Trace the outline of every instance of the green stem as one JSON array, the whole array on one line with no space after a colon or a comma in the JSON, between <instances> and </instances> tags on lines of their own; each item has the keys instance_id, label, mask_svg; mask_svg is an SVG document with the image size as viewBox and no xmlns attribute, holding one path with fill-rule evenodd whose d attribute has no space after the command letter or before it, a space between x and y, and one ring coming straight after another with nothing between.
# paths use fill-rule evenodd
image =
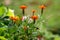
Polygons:
<instances>
[{"instance_id":1,"label":"green stem","mask_svg":"<svg viewBox=\"0 0 60 40\"><path fill-rule=\"evenodd\" d=\"M22 8L23 16L25 15L25 10L23 9Z\"/></svg>"},{"instance_id":2,"label":"green stem","mask_svg":"<svg viewBox=\"0 0 60 40\"><path fill-rule=\"evenodd\" d=\"M43 7L41 10L41 17L43 14Z\"/></svg>"},{"instance_id":3,"label":"green stem","mask_svg":"<svg viewBox=\"0 0 60 40\"><path fill-rule=\"evenodd\" d=\"M35 18L33 23L35 24L35 20L36 22Z\"/></svg>"}]
</instances>

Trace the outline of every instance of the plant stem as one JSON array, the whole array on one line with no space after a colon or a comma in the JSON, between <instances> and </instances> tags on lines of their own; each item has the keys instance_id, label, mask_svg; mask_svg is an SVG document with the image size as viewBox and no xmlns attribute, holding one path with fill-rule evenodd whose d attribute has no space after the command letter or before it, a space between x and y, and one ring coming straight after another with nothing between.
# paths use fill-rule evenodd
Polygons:
<instances>
[{"instance_id":1,"label":"plant stem","mask_svg":"<svg viewBox=\"0 0 60 40\"><path fill-rule=\"evenodd\" d=\"M23 15L24 17L25 13L24 8L23 10L22 8Z\"/></svg>"},{"instance_id":2,"label":"plant stem","mask_svg":"<svg viewBox=\"0 0 60 40\"><path fill-rule=\"evenodd\" d=\"M34 11L33 14L32 16L34 16Z\"/></svg>"},{"instance_id":3,"label":"plant stem","mask_svg":"<svg viewBox=\"0 0 60 40\"><path fill-rule=\"evenodd\" d=\"M35 18L33 23L35 24Z\"/></svg>"},{"instance_id":4,"label":"plant stem","mask_svg":"<svg viewBox=\"0 0 60 40\"><path fill-rule=\"evenodd\" d=\"M41 10L41 17L43 14L43 7Z\"/></svg>"}]
</instances>

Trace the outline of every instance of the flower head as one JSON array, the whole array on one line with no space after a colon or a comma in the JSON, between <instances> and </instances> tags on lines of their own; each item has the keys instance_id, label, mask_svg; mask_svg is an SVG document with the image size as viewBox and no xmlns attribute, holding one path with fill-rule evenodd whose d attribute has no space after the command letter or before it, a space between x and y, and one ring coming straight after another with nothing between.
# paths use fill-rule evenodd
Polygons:
<instances>
[{"instance_id":1,"label":"flower head","mask_svg":"<svg viewBox=\"0 0 60 40\"><path fill-rule=\"evenodd\" d=\"M33 13L35 13L35 10L32 10Z\"/></svg>"},{"instance_id":2,"label":"flower head","mask_svg":"<svg viewBox=\"0 0 60 40\"><path fill-rule=\"evenodd\" d=\"M27 16L24 16L19 19L23 21L27 19Z\"/></svg>"},{"instance_id":3,"label":"flower head","mask_svg":"<svg viewBox=\"0 0 60 40\"><path fill-rule=\"evenodd\" d=\"M46 6L42 5L40 6L39 7L39 8L44 9L46 8L44 7Z\"/></svg>"},{"instance_id":4,"label":"flower head","mask_svg":"<svg viewBox=\"0 0 60 40\"><path fill-rule=\"evenodd\" d=\"M34 21L35 20L39 17L35 15L31 17Z\"/></svg>"},{"instance_id":5,"label":"flower head","mask_svg":"<svg viewBox=\"0 0 60 40\"><path fill-rule=\"evenodd\" d=\"M13 20L15 18L12 16L10 16L10 19Z\"/></svg>"},{"instance_id":6,"label":"flower head","mask_svg":"<svg viewBox=\"0 0 60 40\"><path fill-rule=\"evenodd\" d=\"M17 16L10 16L10 19L14 21L19 20L19 17Z\"/></svg>"},{"instance_id":7,"label":"flower head","mask_svg":"<svg viewBox=\"0 0 60 40\"><path fill-rule=\"evenodd\" d=\"M19 7L22 9L24 9L28 7L24 5L23 5Z\"/></svg>"}]
</instances>

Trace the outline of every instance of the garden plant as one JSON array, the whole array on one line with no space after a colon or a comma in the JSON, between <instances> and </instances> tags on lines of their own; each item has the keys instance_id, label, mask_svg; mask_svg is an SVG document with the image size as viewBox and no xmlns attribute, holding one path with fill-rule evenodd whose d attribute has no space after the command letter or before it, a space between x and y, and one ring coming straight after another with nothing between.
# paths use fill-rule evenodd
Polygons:
<instances>
[{"instance_id":1,"label":"garden plant","mask_svg":"<svg viewBox=\"0 0 60 40\"><path fill-rule=\"evenodd\" d=\"M59 35L55 35L50 29L49 31L49 27L46 25L46 21L44 15L43 15L46 8L47 7L43 4L38 7L40 9L40 13L38 14L37 12L37 16L35 12L36 12L38 11L34 9L30 12L32 12L32 15L28 16L29 15L25 15L25 11L26 13L25 9L26 10L28 6L24 5L19 6L19 10L20 8L22 13L20 15L16 15L14 14L14 10L13 10L6 6L2 4L0 6L0 40L60 40L60 36Z\"/></svg>"}]
</instances>

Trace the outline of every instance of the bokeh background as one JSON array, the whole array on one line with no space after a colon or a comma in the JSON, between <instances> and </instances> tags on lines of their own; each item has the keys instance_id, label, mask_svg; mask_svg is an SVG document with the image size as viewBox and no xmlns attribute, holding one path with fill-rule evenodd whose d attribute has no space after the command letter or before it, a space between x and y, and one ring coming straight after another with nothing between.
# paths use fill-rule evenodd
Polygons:
<instances>
[{"instance_id":1,"label":"bokeh background","mask_svg":"<svg viewBox=\"0 0 60 40\"><path fill-rule=\"evenodd\" d=\"M19 6L24 5L28 6L27 7L27 9L25 11L26 15L31 15L33 13L31 12L34 8L36 11L35 15L36 14L40 14L40 11L39 6L43 4L47 7L44 9L44 14L43 14L45 18L45 20L48 22L46 24L48 25L46 26L53 27L56 29L56 28L60 28L60 0L0 0L0 3L2 3L10 8L14 10L16 16L17 15L21 15L22 13L20 8L19 7Z\"/></svg>"}]
</instances>

